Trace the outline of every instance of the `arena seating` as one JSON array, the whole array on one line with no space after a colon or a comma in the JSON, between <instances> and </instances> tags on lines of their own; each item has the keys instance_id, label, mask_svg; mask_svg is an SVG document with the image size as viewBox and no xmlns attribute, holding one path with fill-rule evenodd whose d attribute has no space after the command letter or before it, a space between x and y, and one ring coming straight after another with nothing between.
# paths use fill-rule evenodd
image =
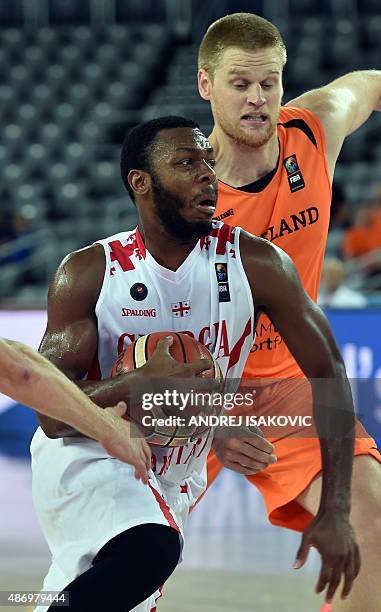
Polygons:
<instances>
[{"instance_id":1,"label":"arena seating","mask_svg":"<svg viewBox=\"0 0 381 612\"><path fill-rule=\"evenodd\" d=\"M65 253L99 237L119 230L121 223L130 227L135 221L135 212L119 177L118 152L126 130L140 121L165 114L182 114L196 120L207 133L211 129L212 119L208 104L199 97L196 80L197 46L189 40L176 40L164 26L163 3L143 2L116 3L115 24L106 26L91 26L88 2L54 0L49 2L48 27L25 27L20 1L13 2L11 10L7 12L0 8L1 38L0 52L2 119L0 130L0 186L3 212L24 218L28 225L23 235L15 235L22 247L22 239L30 240L36 230L47 230L50 237L51 270ZM340 17L334 20L320 12L320 3L290 0L290 9L295 18L278 20L291 60L285 71L285 88L288 99L330 80L347 70L378 66L381 31L381 16L376 14L377 0L364 0L359 18ZM352 205L369 196L370 187L381 180L381 120L375 114L364 128L349 138L343 149L336 176ZM0 234L0 265L9 281L0 288L0 298L15 296L26 289L20 289L20 271L1 244L5 239ZM37 296L45 292L47 276L51 271L49 267L35 270L31 276ZM38 252L40 247L37 240L30 253ZM31 254L27 265L34 266Z\"/></svg>"},{"instance_id":2,"label":"arena seating","mask_svg":"<svg viewBox=\"0 0 381 612\"><path fill-rule=\"evenodd\" d=\"M126 195L119 176L118 147L109 139L114 123L121 125L116 141L119 146L127 127L140 120L132 110L141 105L161 71L163 59L171 40L162 26L155 24L114 25L95 31L88 26L71 26L44 28L31 32L14 28L3 28L0 64L4 77L0 86L0 97L3 103L3 120L0 129L0 169L2 209L15 216L22 215L28 218L31 232L43 228L50 228L56 252L52 262L54 267L67 250L75 249L113 229L122 215L130 226L134 221L134 210ZM14 280L0 290L3 297L16 291L20 274L13 262L0 249L0 265L10 267L6 276ZM107 205L111 200L116 219L112 224ZM44 285L46 281L46 270L41 270L36 277ZM67 227L66 239L57 240L57 233ZM119 204L115 213L115 201Z\"/></svg>"}]
</instances>

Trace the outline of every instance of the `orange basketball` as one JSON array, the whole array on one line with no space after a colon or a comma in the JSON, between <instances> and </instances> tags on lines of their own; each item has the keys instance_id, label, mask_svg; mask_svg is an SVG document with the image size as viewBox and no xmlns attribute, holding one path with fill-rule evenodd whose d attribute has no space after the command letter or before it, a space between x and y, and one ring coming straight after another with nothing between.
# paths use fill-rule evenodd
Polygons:
<instances>
[{"instance_id":1,"label":"orange basketball","mask_svg":"<svg viewBox=\"0 0 381 612\"><path fill-rule=\"evenodd\" d=\"M152 355L159 340L167 336L173 337L173 342L169 350L172 357L181 363L191 363L203 358L208 358L212 360L214 365L214 377L218 379L221 375L220 368L208 349L202 344L193 338L189 334L170 332L156 332L141 337L133 343L128 346L118 357L113 367L111 375L113 377L119 374L123 371L128 372L144 365Z\"/></svg>"},{"instance_id":2,"label":"orange basketball","mask_svg":"<svg viewBox=\"0 0 381 612\"><path fill-rule=\"evenodd\" d=\"M188 334L179 332L156 332L141 337L129 346L119 355L112 368L111 377L142 367L152 355L159 340L169 335L174 339L169 349L171 356L181 363L191 363L203 358L209 358L213 364L213 373L209 376L222 383L222 374L218 363L207 348ZM143 432L147 441L151 444L161 446L182 446L187 444L210 428L205 424L190 424L184 413L178 413L177 416L183 418L185 422L180 424L176 422L168 422L177 415L167 405L153 406L149 411L150 416L154 422L149 426L142 427L142 415L147 416L142 413L142 406L135 407L129 410L130 418L139 425L139 430ZM204 407L201 411L204 416L217 413L211 405ZM190 389L196 379L189 379L189 383L185 380L180 381L183 389L185 385ZM142 377L142 386L147 387L154 382L147 379L147 384ZM171 379L172 387L175 379ZM190 411L192 415L198 413ZM165 381L160 381L162 385Z\"/></svg>"}]
</instances>

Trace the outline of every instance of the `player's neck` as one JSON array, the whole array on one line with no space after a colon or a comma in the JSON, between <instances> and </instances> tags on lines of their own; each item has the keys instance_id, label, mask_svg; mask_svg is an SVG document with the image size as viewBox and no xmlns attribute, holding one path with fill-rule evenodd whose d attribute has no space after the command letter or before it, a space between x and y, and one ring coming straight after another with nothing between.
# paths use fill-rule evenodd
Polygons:
<instances>
[{"instance_id":1,"label":"player's neck","mask_svg":"<svg viewBox=\"0 0 381 612\"><path fill-rule=\"evenodd\" d=\"M255 148L239 143L228 136L215 126L209 140L215 150L216 170L218 178L233 187L240 187L249 184L258 180L276 168L279 154L279 144L276 132L273 136L266 144L261 147Z\"/></svg>"},{"instance_id":2,"label":"player's neck","mask_svg":"<svg viewBox=\"0 0 381 612\"><path fill-rule=\"evenodd\" d=\"M193 239L190 241L182 242L174 238L156 223L152 227L144 221L144 228L141 221L139 224L139 231L145 244L147 250L157 263L170 270L175 271L179 268L194 248L199 239Z\"/></svg>"}]
</instances>

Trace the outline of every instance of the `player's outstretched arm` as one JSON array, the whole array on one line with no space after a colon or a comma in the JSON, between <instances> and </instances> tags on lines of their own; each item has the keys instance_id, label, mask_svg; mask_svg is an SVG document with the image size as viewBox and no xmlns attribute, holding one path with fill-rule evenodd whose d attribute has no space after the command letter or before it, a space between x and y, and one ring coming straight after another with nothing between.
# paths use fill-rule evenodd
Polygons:
<instances>
[{"instance_id":1,"label":"player's outstretched arm","mask_svg":"<svg viewBox=\"0 0 381 612\"><path fill-rule=\"evenodd\" d=\"M295 106L313 111L320 119L324 127L327 149L327 156L330 173L332 179L335 164L344 140L347 136L359 128L369 117L373 111L381 111L381 71L374 70L352 72L340 77L323 87L308 92L289 102L288 106Z\"/></svg>"},{"instance_id":2,"label":"player's outstretched arm","mask_svg":"<svg viewBox=\"0 0 381 612\"><path fill-rule=\"evenodd\" d=\"M48 299L48 323L39 351L70 379L74 381L98 406L103 407L114 405L119 401L128 401L130 390L136 378L141 376L154 377L176 376L185 377L200 374L212 366L210 360L201 360L193 364L180 364L169 355L170 340L164 338L159 342L154 354L145 366L136 371L125 373L112 379L92 380L84 380L92 365L97 352L98 336L95 309L102 284L105 268L105 259L103 249L99 244L73 253L63 260L56 273L49 288ZM66 424L45 415L38 415L41 426L48 437L57 437L76 434Z\"/></svg>"},{"instance_id":3,"label":"player's outstretched arm","mask_svg":"<svg viewBox=\"0 0 381 612\"><path fill-rule=\"evenodd\" d=\"M343 575L345 579L343 596L347 595L359 570L359 552L349 520L351 480L354 450L354 410L350 387L341 356L326 319L319 307L310 299L303 289L295 266L287 255L269 242L243 235L241 239L241 249L243 261L253 292L256 308L266 313L283 338L292 354L311 383L313 395L313 414L320 441L322 460L322 493L317 515L303 535L302 544L298 552L296 567L300 567L305 562L310 546L317 547L322 557L322 569L317 588L318 593L328 586L327 599L332 598Z\"/></svg>"},{"instance_id":4,"label":"player's outstretched arm","mask_svg":"<svg viewBox=\"0 0 381 612\"><path fill-rule=\"evenodd\" d=\"M150 449L142 438L131 438L131 424L121 419L126 410L126 405L122 403L105 410L99 408L74 384L46 359L22 343L10 340L0 339L0 391L17 401L30 406L44 414L56 417L88 436L98 440L110 454L135 466L136 476L147 483L150 464Z\"/></svg>"}]
</instances>

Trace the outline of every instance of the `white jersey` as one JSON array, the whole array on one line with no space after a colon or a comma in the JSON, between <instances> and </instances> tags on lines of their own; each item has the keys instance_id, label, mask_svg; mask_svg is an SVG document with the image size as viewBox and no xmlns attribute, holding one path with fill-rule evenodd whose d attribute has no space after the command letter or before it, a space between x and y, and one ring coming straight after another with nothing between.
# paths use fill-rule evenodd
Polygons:
<instances>
[{"instance_id":1,"label":"white jersey","mask_svg":"<svg viewBox=\"0 0 381 612\"><path fill-rule=\"evenodd\" d=\"M98 348L99 373L102 378L109 377L113 363L120 352L140 336L159 331L185 332L198 340L207 347L218 361L224 377L240 378L253 340L254 309L250 287L241 261L239 245L240 228L235 228L214 220L212 231L205 237L200 239L190 254L175 272L160 265L146 249L138 229L118 234L98 242L104 247L106 262L104 279L95 310L98 322L99 343Z\"/></svg>"},{"instance_id":2,"label":"white jersey","mask_svg":"<svg viewBox=\"0 0 381 612\"><path fill-rule=\"evenodd\" d=\"M187 446L171 449L152 447L154 461L148 487L135 479L133 467L109 456L100 444L93 440L79 437L58 439L48 439L39 427L31 443L34 503L42 529L52 554L52 563L44 582L44 590L59 591L75 578L91 567L92 561L101 548L116 535L137 525L148 523L169 525L183 534L188 511L206 487L206 461L211 442L210 432ZM224 376L239 379L253 341L254 310L251 292L240 258L239 241L240 230L215 221L209 235L201 239L177 271L168 270L157 263L146 249L138 230L118 234L102 241L106 259L106 270L96 309L99 336L97 357L88 375L92 379L108 378L117 355L140 335L158 331L181 331L190 334L206 345L218 361ZM133 612L152 612L161 593L157 592L135 608Z\"/></svg>"},{"instance_id":3,"label":"white jersey","mask_svg":"<svg viewBox=\"0 0 381 612\"><path fill-rule=\"evenodd\" d=\"M90 373L90 377L109 378L112 367L119 353L140 336L159 331L185 332L206 345L220 365L224 378L240 379L253 341L254 311L251 290L241 261L239 243L240 228L234 228L215 220L211 232L199 240L190 254L175 272L160 265L147 250L138 229L117 234L99 242L104 248L106 260L104 279L95 311L98 323L98 351L97 360ZM176 484L194 471L200 471L204 466L211 443L210 432L186 447L167 449L153 446L153 468L157 477L169 484Z\"/></svg>"}]
</instances>

